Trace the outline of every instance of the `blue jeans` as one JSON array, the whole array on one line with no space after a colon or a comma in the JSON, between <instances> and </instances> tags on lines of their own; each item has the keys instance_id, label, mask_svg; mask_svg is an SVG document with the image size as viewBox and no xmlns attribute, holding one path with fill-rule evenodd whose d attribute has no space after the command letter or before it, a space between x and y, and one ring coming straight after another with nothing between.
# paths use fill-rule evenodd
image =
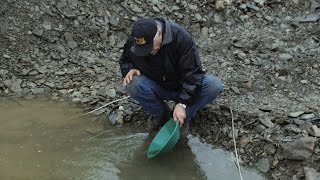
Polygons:
<instances>
[{"instance_id":1,"label":"blue jeans","mask_svg":"<svg viewBox=\"0 0 320 180\"><path fill-rule=\"evenodd\" d=\"M163 100L171 100L176 101L177 99L178 92L168 90L162 87L154 81L145 76L141 75L139 76L134 76L132 81L127 85L127 90L130 96L134 99L139 102L142 107L150 114L155 117L161 117L165 113L166 109L166 105ZM198 110L199 110L206 105L216 99L219 94L223 91L223 86L220 79L212 75L205 74L203 77L201 89L198 93L194 99L194 104L187 106L186 111L186 121L190 121L196 114Z\"/></svg>"}]
</instances>

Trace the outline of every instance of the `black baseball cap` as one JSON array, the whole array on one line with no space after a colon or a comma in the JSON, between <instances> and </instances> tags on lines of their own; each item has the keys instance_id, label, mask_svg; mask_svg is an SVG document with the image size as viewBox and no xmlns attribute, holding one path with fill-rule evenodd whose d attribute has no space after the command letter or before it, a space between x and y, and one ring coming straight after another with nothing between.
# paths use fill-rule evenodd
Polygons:
<instances>
[{"instance_id":1,"label":"black baseball cap","mask_svg":"<svg viewBox=\"0 0 320 180\"><path fill-rule=\"evenodd\" d=\"M149 55L152 50L153 46L153 40L157 32L157 24L154 18L141 18L133 24L131 35L133 37L134 41L133 46L134 46L133 51L135 55L140 56L145 56Z\"/></svg>"}]
</instances>

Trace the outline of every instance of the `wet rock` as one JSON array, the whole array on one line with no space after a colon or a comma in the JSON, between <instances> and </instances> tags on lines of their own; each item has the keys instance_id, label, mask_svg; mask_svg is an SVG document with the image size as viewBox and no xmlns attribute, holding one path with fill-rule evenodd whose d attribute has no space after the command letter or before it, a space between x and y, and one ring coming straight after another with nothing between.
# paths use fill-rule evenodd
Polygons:
<instances>
[{"instance_id":1,"label":"wet rock","mask_svg":"<svg viewBox=\"0 0 320 180\"><path fill-rule=\"evenodd\" d=\"M124 115L124 110L123 106L119 106L119 108L117 110L112 112L109 116L109 122L114 125L117 123L119 124L123 124L124 123L123 118L124 120L123 113Z\"/></svg>"},{"instance_id":2,"label":"wet rock","mask_svg":"<svg viewBox=\"0 0 320 180\"><path fill-rule=\"evenodd\" d=\"M32 93L36 95L41 94L43 94L45 90L44 88L35 88L31 89Z\"/></svg>"},{"instance_id":3,"label":"wet rock","mask_svg":"<svg viewBox=\"0 0 320 180\"><path fill-rule=\"evenodd\" d=\"M270 164L268 159L267 158L263 158L261 159L257 162L257 166L258 170L259 170L264 173L267 173L270 169Z\"/></svg>"},{"instance_id":4,"label":"wet rock","mask_svg":"<svg viewBox=\"0 0 320 180\"><path fill-rule=\"evenodd\" d=\"M305 178L307 180L319 180L320 178L320 173L315 170L314 168L304 167L303 170L304 168Z\"/></svg>"},{"instance_id":5,"label":"wet rock","mask_svg":"<svg viewBox=\"0 0 320 180\"><path fill-rule=\"evenodd\" d=\"M296 111L298 112L293 112L288 115L288 116L292 118L296 118L305 113L303 112L305 111Z\"/></svg>"},{"instance_id":6,"label":"wet rock","mask_svg":"<svg viewBox=\"0 0 320 180\"><path fill-rule=\"evenodd\" d=\"M285 159L296 160L305 160L309 158L312 154L314 150L316 141L316 139L312 137L303 137L299 139L298 139L293 142L285 143L281 143L281 145L283 152L283 156Z\"/></svg>"}]
</instances>

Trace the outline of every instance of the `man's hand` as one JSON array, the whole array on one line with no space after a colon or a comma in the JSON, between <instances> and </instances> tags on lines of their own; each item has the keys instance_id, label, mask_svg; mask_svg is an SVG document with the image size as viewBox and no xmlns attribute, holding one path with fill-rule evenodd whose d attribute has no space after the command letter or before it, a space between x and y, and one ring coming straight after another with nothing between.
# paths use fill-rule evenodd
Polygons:
<instances>
[{"instance_id":1,"label":"man's hand","mask_svg":"<svg viewBox=\"0 0 320 180\"><path fill-rule=\"evenodd\" d=\"M177 104L174 109L173 116L174 121L179 121L180 127L182 126L186 117L186 114L185 109L182 105L178 104Z\"/></svg>"},{"instance_id":2,"label":"man's hand","mask_svg":"<svg viewBox=\"0 0 320 180\"><path fill-rule=\"evenodd\" d=\"M141 75L140 71L136 69L131 69L127 74L123 80L123 85L125 86L131 82L133 78L133 76L138 75L138 76Z\"/></svg>"}]
</instances>

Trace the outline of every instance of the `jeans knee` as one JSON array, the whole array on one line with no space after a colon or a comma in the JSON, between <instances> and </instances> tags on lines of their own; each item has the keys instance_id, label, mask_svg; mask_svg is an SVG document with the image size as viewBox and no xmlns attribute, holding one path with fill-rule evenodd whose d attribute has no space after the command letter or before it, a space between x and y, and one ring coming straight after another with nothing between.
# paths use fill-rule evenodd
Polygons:
<instances>
[{"instance_id":1,"label":"jeans knee","mask_svg":"<svg viewBox=\"0 0 320 180\"><path fill-rule=\"evenodd\" d=\"M224 89L222 82L218 77L211 75L206 75L204 84L207 89L207 93L211 95L215 98L217 96L221 93L223 92L223 87Z\"/></svg>"},{"instance_id":2,"label":"jeans knee","mask_svg":"<svg viewBox=\"0 0 320 180\"><path fill-rule=\"evenodd\" d=\"M142 93L144 94L145 93L149 91L149 88L151 92L151 90L147 84L148 83L146 78L143 76L134 76L132 80L127 86L127 91L131 97L135 97Z\"/></svg>"}]
</instances>

